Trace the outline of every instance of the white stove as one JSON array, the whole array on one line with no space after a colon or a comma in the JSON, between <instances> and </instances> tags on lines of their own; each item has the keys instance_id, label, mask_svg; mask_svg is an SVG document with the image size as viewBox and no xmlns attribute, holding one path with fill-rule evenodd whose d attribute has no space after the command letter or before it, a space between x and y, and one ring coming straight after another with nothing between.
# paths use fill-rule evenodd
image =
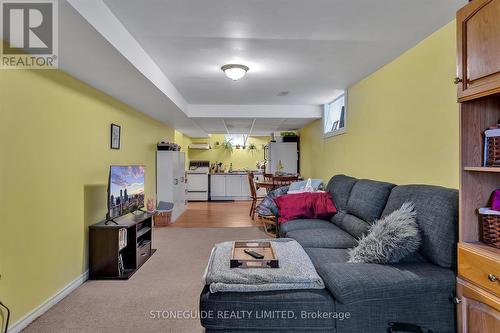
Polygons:
<instances>
[{"instance_id":1,"label":"white stove","mask_svg":"<svg viewBox=\"0 0 500 333\"><path fill-rule=\"evenodd\" d=\"M188 201L208 201L208 181L209 167L210 161L190 161L189 166L189 170L186 172L187 176L187 193Z\"/></svg>"}]
</instances>

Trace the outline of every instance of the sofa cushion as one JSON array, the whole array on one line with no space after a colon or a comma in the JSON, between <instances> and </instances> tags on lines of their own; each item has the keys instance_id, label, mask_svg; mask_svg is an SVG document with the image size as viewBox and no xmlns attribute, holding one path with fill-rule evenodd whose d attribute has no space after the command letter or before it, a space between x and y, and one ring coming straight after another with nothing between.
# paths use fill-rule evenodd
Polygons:
<instances>
[{"instance_id":1,"label":"sofa cushion","mask_svg":"<svg viewBox=\"0 0 500 333\"><path fill-rule=\"evenodd\" d=\"M315 219L296 219L298 220L289 221L285 223L280 224L279 227L280 236L285 237L288 232L296 230L310 229L323 228L321 229L329 228L333 228L331 229L338 228L334 224L330 222L325 220Z\"/></svg>"},{"instance_id":2,"label":"sofa cushion","mask_svg":"<svg viewBox=\"0 0 500 333\"><path fill-rule=\"evenodd\" d=\"M395 187L392 191L382 215L385 216L397 209L406 201L410 201L414 203L417 216L417 222L421 235L421 245L419 252L431 262L442 267L450 268L455 266L456 256L457 229L458 219L458 191L453 189L427 185L403 185Z\"/></svg>"},{"instance_id":3,"label":"sofa cushion","mask_svg":"<svg viewBox=\"0 0 500 333\"><path fill-rule=\"evenodd\" d=\"M358 181L353 187L347 203L347 212L369 223L371 223L379 218L386 205L386 204L392 188L396 185L389 183L363 179Z\"/></svg>"},{"instance_id":4,"label":"sofa cushion","mask_svg":"<svg viewBox=\"0 0 500 333\"><path fill-rule=\"evenodd\" d=\"M347 232L351 235L353 235L357 238L361 238L362 236L367 234L371 225L365 221L353 215L348 214L344 211L340 211L332 217L331 221L343 230Z\"/></svg>"},{"instance_id":5,"label":"sofa cushion","mask_svg":"<svg viewBox=\"0 0 500 333\"><path fill-rule=\"evenodd\" d=\"M347 202L352 189L357 180L356 178L351 177L344 175L334 175L330 180L327 186L327 190L332 196L333 201L335 204L338 210L345 210L347 206Z\"/></svg>"},{"instance_id":6,"label":"sofa cushion","mask_svg":"<svg viewBox=\"0 0 500 333\"><path fill-rule=\"evenodd\" d=\"M308 254L315 267L327 263L346 263L348 259L348 250L346 249L317 248L305 248L306 253Z\"/></svg>"},{"instance_id":7,"label":"sofa cushion","mask_svg":"<svg viewBox=\"0 0 500 333\"><path fill-rule=\"evenodd\" d=\"M425 263L389 265L371 264L356 263L358 264L323 262L314 266L324 281L326 286L336 299L345 304L360 302L368 300L376 300L403 297L408 297L412 295L419 295L424 292L429 294L438 293L454 293L455 279L454 271Z\"/></svg>"},{"instance_id":8,"label":"sofa cushion","mask_svg":"<svg viewBox=\"0 0 500 333\"><path fill-rule=\"evenodd\" d=\"M357 245L357 240L349 234L339 228L334 226L334 228L328 228L322 229L322 228L298 230L287 232L286 237L292 238L305 248L309 247L312 248L337 248L344 249L353 247Z\"/></svg>"},{"instance_id":9,"label":"sofa cushion","mask_svg":"<svg viewBox=\"0 0 500 333\"><path fill-rule=\"evenodd\" d=\"M401 208L378 220L371 226L368 234L360 239L357 246L349 250L349 263L376 263L380 264L397 263L409 255L413 254L419 249L421 242L420 232L416 220L416 213L414 209L414 205L410 202L405 202Z\"/></svg>"},{"instance_id":10,"label":"sofa cushion","mask_svg":"<svg viewBox=\"0 0 500 333\"><path fill-rule=\"evenodd\" d=\"M335 321L331 318L301 318L302 310L308 313L323 312L335 312L333 296L325 289L290 290L259 292L235 292L211 293L206 285L200 296L200 310L206 313L213 312L213 317L207 316L201 317L201 324L208 330L220 330L220 332L231 332L235 330L242 331L265 330L271 332L282 331L287 332L291 331L310 332L335 332ZM278 314L284 313L284 316L264 316L269 313ZM231 314L240 314L240 318L232 317Z\"/></svg>"}]
</instances>

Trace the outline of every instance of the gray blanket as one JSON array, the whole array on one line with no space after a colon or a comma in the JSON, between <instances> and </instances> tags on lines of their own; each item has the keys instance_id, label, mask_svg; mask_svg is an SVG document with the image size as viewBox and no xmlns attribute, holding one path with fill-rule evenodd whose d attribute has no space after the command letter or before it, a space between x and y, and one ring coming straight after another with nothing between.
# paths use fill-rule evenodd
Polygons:
<instances>
[{"instance_id":1,"label":"gray blanket","mask_svg":"<svg viewBox=\"0 0 500 333\"><path fill-rule=\"evenodd\" d=\"M211 293L220 292L251 292L275 290L300 289L324 289L324 283L317 273L310 259L300 244L294 240L285 238L280 239L272 240L275 252L279 261L279 268L230 268L230 262L232 247L232 241L216 244L211 253L203 278L203 283L210 286ZM270 241L268 239L255 241Z\"/></svg>"}]
</instances>

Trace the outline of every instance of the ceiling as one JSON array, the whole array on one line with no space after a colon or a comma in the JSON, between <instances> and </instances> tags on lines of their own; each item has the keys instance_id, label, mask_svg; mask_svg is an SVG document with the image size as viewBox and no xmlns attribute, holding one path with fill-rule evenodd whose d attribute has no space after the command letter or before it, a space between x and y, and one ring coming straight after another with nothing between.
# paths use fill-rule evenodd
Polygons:
<instances>
[{"instance_id":1,"label":"ceiling","mask_svg":"<svg viewBox=\"0 0 500 333\"><path fill-rule=\"evenodd\" d=\"M190 104L322 104L330 101L336 90L346 88L371 73L452 20L456 11L467 1L461 0L257 0L104 0L113 13L152 58ZM247 77L237 83L226 79L219 68L226 63L243 63L250 67ZM285 96L277 96L281 92L290 92Z\"/></svg>"},{"instance_id":2,"label":"ceiling","mask_svg":"<svg viewBox=\"0 0 500 333\"><path fill-rule=\"evenodd\" d=\"M461 0L224 0L68 0L60 2L60 67L77 78L153 117L162 121L191 136L205 136L210 133L247 131L250 127L254 135L301 128L309 122L321 117L321 104L331 101L336 94L378 69L453 19L457 9L468 1ZM249 66L250 70L245 78L236 82L226 79L220 69L224 63L240 62Z\"/></svg>"},{"instance_id":3,"label":"ceiling","mask_svg":"<svg viewBox=\"0 0 500 333\"><path fill-rule=\"evenodd\" d=\"M220 134L221 133L235 134L250 133L255 136L264 135L268 135L273 132L277 132L300 129L312 120L309 118L294 118L290 119L278 118L192 118L202 129L208 133Z\"/></svg>"}]
</instances>

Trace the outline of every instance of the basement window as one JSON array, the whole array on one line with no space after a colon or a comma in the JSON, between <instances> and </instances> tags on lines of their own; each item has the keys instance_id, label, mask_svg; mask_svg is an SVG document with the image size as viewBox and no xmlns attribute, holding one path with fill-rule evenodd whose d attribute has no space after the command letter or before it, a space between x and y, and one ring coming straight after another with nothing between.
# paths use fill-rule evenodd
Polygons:
<instances>
[{"instance_id":1,"label":"basement window","mask_svg":"<svg viewBox=\"0 0 500 333\"><path fill-rule=\"evenodd\" d=\"M227 134L224 136L226 141L230 141L234 147L238 145L242 146L246 144L246 141L247 135L241 134Z\"/></svg>"},{"instance_id":2,"label":"basement window","mask_svg":"<svg viewBox=\"0 0 500 333\"><path fill-rule=\"evenodd\" d=\"M344 91L341 95L337 96L333 101L324 105L323 122L323 132L325 138L345 133L346 131L347 107L347 91Z\"/></svg>"}]
</instances>

